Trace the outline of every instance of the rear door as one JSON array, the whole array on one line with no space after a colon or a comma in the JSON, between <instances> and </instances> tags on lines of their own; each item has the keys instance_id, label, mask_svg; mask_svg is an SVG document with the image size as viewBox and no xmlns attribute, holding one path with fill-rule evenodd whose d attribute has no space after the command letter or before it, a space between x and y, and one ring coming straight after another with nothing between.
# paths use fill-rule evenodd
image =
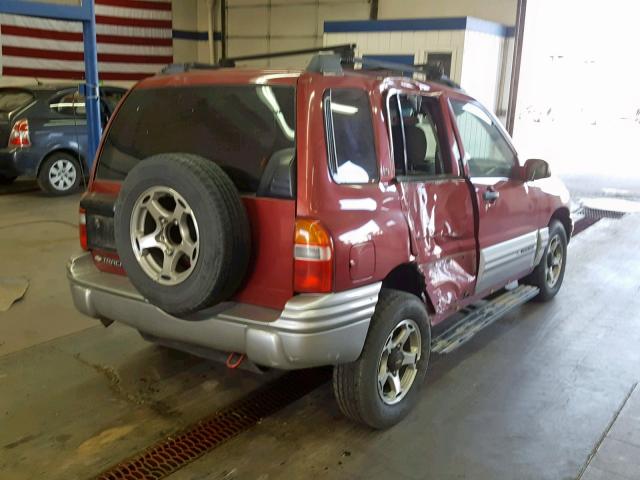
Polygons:
<instances>
[{"instance_id":1,"label":"rear door","mask_svg":"<svg viewBox=\"0 0 640 480\"><path fill-rule=\"evenodd\" d=\"M427 291L437 314L448 311L464 298L473 293L476 279L476 243L473 204L468 183L460 171L455 151L451 148L453 137L445 118L444 102L437 96L421 94L396 92L389 95L388 104L390 131L397 180L401 195L401 200L411 233L411 248L419 267L425 278Z\"/></svg>"},{"instance_id":2,"label":"rear door","mask_svg":"<svg viewBox=\"0 0 640 480\"><path fill-rule=\"evenodd\" d=\"M72 146L80 153L82 157L86 158L88 137L85 99L76 89L61 92L49 102L49 108L53 114L47 120L44 126L47 127L48 133L54 133L55 135L51 137L51 141L57 141L61 144Z\"/></svg>"},{"instance_id":3,"label":"rear door","mask_svg":"<svg viewBox=\"0 0 640 480\"><path fill-rule=\"evenodd\" d=\"M476 293L486 292L519 278L529 270L533 264L538 234L537 228L538 220L535 207L526 185L519 177L519 163L516 153L503 129L493 115L476 102L452 98L450 102L463 150L463 166L473 185L479 214L478 242L480 255Z\"/></svg>"},{"instance_id":4,"label":"rear door","mask_svg":"<svg viewBox=\"0 0 640 480\"><path fill-rule=\"evenodd\" d=\"M88 243L101 270L123 272L115 248L113 215L116 196L128 172L139 163L155 155L175 152L197 155L215 162L227 173L239 190L248 215L252 234L252 257L244 285L233 298L237 301L280 309L293 294L293 235L295 224L295 127L296 89L291 85L241 85L184 85L168 88L154 88L136 87L119 108L106 132L89 194L84 199L82 205L86 211Z\"/></svg>"}]
</instances>

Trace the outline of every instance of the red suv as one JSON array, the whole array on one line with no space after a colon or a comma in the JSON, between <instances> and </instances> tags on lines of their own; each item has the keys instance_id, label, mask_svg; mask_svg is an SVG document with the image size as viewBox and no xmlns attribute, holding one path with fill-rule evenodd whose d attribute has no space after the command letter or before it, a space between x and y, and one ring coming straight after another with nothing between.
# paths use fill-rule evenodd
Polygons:
<instances>
[{"instance_id":1,"label":"red suv","mask_svg":"<svg viewBox=\"0 0 640 480\"><path fill-rule=\"evenodd\" d=\"M290 369L334 365L334 390L341 410L352 419L380 429L398 422L417 401L438 325L486 297L498 294L519 280L540 300L551 300L562 284L571 225L568 191L541 160L520 161L508 136L491 112L458 89L407 78L325 68L320 57L305 71L218 69L175 72L143 80L129 92L108 124L80 211L83 254L71 260L67 271L76 308L106 325L118 321L138 329L145 339L206 357L215 352L238 352L259 366Z\"/></svg>"}]
</instances>

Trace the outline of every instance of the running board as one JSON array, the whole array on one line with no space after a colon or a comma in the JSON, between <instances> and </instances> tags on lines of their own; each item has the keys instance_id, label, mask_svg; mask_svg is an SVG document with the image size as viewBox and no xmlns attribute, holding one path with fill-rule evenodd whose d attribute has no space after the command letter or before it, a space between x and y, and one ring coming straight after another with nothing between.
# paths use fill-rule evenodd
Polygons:
<instances>
[{"instance_id":1,"label":"running board","mask_svg":"<svg viewBox=\"0 0 640 480\"><path fill-rule=\"evenodd\" d=\"M432 340L431 350L433 353L444 354L450 353L468 341L477 333L494 322L506 313L519 306L536 296L540 292L537 287L521 285L516 288L508 291L491 300L485 300L466 307L459 312L463 317Z\"/></svg>"}]
</instances>

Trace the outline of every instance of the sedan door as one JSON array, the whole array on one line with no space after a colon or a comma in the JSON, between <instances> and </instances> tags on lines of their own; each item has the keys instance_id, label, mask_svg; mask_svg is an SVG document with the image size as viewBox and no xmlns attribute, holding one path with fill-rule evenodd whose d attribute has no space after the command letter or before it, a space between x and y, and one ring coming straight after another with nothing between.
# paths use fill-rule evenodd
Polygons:
<instances>
[{"instance_id":1,"label":"sedan door","mask_svg":"<svg viewBox=\"0 0 640 480\"><path fill-rule=\"evenodd\" d=\"M479 247L479 261L476 293L487 293L527 274L533 265L540 234L538 230L539 218L527 184L520 179L520 170L517 155L506 134L494 116L476 102L452 98L450 103L462 146L464 168L474 188L479 217L478 239Z\"/></svg>"}]
</instances>

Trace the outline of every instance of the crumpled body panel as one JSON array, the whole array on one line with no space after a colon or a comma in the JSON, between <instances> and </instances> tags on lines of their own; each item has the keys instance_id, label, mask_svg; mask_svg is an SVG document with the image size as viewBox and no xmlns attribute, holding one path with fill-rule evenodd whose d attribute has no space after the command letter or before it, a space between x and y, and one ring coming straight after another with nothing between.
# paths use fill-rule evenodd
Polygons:
<instances>
[{"instance_id":1,"label":"crumpled body panel","mask_svg":"<svg viewBox=\"0 0 640 480\"><path fill-rule=\"evenodd\" d=\"M437 181L418 181L404 182L400 184L401 201L411 233L411 248L419 269L424 276L428 295L437 315L444 313L462 299L473 294L477 271L476 244L473 205L468 186L464 179L444 179Z\"/></svg>"}]
</instances>

